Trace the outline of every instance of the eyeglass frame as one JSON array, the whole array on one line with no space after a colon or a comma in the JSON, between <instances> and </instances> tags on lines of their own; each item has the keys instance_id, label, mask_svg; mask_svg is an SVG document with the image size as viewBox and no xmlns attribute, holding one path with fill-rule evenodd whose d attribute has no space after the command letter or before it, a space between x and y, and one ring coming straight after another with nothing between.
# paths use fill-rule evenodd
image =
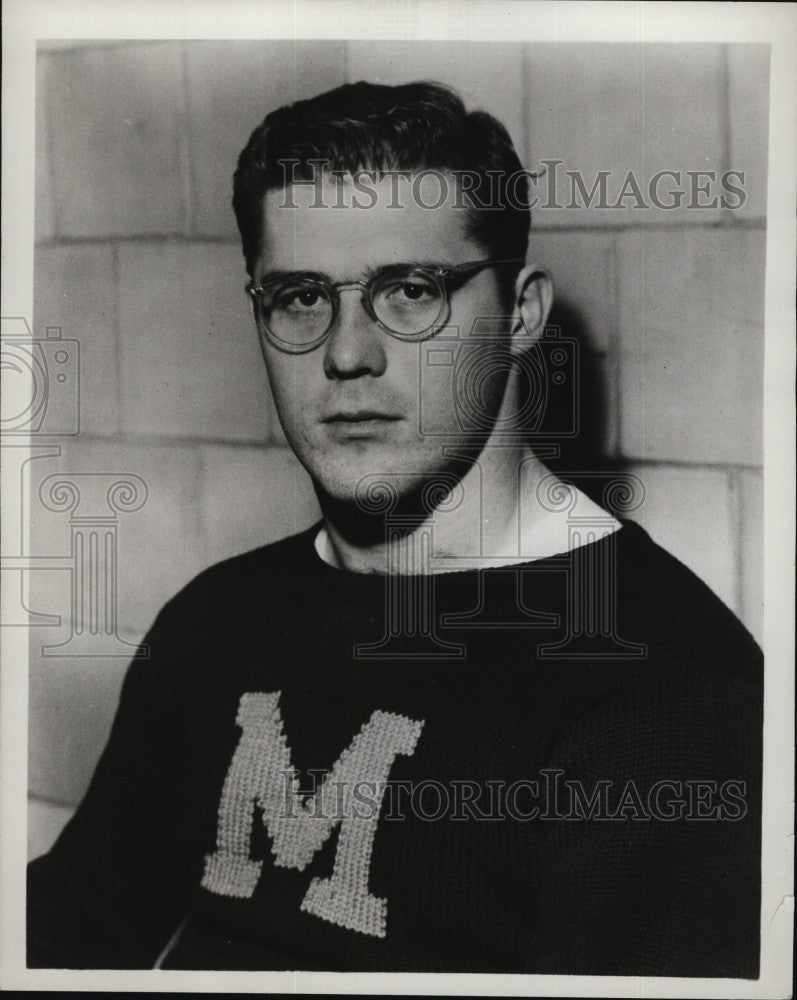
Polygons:
<instances>
[{"instance_id":1,"label":"eyeglass frame","mask_svg":"<svg viewBox=\"0 0 797 1000\"><path fill-rule=\"evenodd\" d=\"M432 332L450 312L450 296L448 284L452 277L464 275L467 282L471 275L486 267L520 265L525 263L524 258L507 259L490 259L466 262L448 267L405 264L388 265L379 269L369 279L333 283L319 277L309 277L303 280L310 287L315 286L329 293L329 300L332 306L331 319L324 333L308 344L294 345L279 338L271 329L265 317L261 297L270 285L285 281L286 277L278 276L255 284L251 282L244 287L252 300L256 319L265 331L269 342L278 350L292 354L303 354L314 350L327 340L340 314L340 290L360 287L364 292L362 305L369 318L394 339L411 343L420 342L432 336ZM414 334L403 334L391 329L377 316L373 307L372 292L377 282L390 273L408 270L421 272L436 284L441 296L441 307L435 320L423 330ZM310 272L293 272L298 275Z\"/></svg>"}]
</instances>

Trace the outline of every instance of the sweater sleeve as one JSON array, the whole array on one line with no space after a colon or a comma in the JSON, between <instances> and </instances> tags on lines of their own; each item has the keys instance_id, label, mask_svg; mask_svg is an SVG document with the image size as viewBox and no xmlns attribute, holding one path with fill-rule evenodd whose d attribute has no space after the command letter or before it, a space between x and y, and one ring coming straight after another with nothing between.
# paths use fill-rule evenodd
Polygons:
<instances>
[{"instance_id":1,"label":"sweater sleeve","mask_svg":"<svg viewBox=\"0 0 797 1000\"><path fill-rule=\"evenodd\" d=\"M82 803L49 853L28 865L27 950L28 967L107 968L151 968L183 917L191 888L199 877L181 841L186 827L178 815L174 759L180 736L180 714L176 711L178 687L161 625L163 612L144 641L150 650L148 659L135 659L128 668L111 733Z\"/></svg>"},{"instance_id":2,"label":"sweater sleeve","mask_svg":"<svg viewBox=\"0 0 797 1000\"><path fill-rule=\"evenodd\" d=\"M559 780L576 779L588 797L602 780L606 783L610 814L625 805L619 818L573 816L571 797L557 808L572 817L538 824L539 911L529 953L528 970L564 973L578 969L604 975L662 975L757 978L759 965L761 756L762 712L761 686L751 676L643 670L644 676L575 720L550 754L552 765L564 771Z\"/></svg>"}]
</instances>

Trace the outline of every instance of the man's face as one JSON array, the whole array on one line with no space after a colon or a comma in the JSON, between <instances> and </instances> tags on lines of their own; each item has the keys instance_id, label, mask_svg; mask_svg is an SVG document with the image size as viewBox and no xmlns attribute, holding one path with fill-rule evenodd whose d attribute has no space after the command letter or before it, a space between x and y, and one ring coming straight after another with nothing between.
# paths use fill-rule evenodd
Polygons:
<instances>
[{"instance_id":1,"label":"man's face","mask_svg":"<svg viewBox=\"0 0 797 1000\"><path fill-rule=\"evenodd\" d=\"M444 380L422 377L424 345L395 339L370 318L363 307L362 287L340 290L340 312L325 342L304 354L286 354L271 344L260 328L260 338L276 405L287 439L318 488L337 502L352 502L358 483L366 476L383 473L401 494L407 494L434 474L455 464L443 455L443 445L473 446L473 433L461 428L457 415L451 379ZM352 207L352 190L345 181L343 192L331 181L325 182L322 207L311 207L317 195L311 186L269 191L264 204L264 250L253 271L256 285L274 271L307 271L325 274L333 283L357 280L378 267L405 263L449 266L490 256L465 233L465 210L448 203L436 209L425 208L404 189L397 209L388 178L374 185L378 198L376 206L360 209ZM486 267L451 293L447 328L458 327L462 337L466 337L476 317L504 315L496 271ZM493 379L480 409L498 412L506 379ZM421 428L434 428L434 435L423 433ZM431 204L435 194L422 199ZM337 201L348 207L333 208Z\"/></svg>"}]
</instances>

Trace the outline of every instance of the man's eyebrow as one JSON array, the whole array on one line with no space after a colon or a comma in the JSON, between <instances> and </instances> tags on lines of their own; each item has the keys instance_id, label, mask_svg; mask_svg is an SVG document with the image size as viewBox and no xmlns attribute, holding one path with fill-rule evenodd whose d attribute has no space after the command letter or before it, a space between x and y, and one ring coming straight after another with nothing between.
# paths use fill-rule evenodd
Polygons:
<instances>
[{"instance_id":1,"label":"man's eyebrow","mask_svg":"<svg viewBox=\"0 0 797 1000\"><path fill-rule=\"evenodd\" d=\"M410 260L392 261L370 265L358 276L346 275L339 283L346 283L361 280L367 281L377 275L398 267L419 268L443 268L452 266L444 261L428 259L408 259ZM294 280L299 279L309 279L334 283L328 273L313 270L269 269L263 275L260 281L270 281L276 279Z\"/></svg>"},{"instance_id":2,"label":"man's eyebrow","mask_svg":"<svg viewBox=\"0 0 797 1000\"><path fill-rule=\"evenodd\" d=\"M262 274L261 282L277 279L310 279L329 282L331 279L329 275L322 272L306 270L269 269Z\"/></svg>"}]
</instances>

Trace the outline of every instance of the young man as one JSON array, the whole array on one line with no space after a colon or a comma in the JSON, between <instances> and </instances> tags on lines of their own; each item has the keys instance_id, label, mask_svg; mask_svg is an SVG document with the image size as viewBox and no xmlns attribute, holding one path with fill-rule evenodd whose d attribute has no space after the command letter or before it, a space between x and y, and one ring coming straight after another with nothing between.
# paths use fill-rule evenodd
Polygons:
<instances>
[{"instance_id":1,"label":"young man","mask_svg":"<svg viewBox=\"0 0 797 1000\"><path fill-rule=\"evenodd\" d=\"M49 855L30 865L28 964L57 966L174 968L463 971L756 977L759 951L761 704L761 654L743 627L705 586L643 533L552 476L526 442L541 426L567 352L545 326L552 299L551 279L526 253L529 221L521 166L503 127L438 85L416 84L393 88L355 84L272 113L255 132L239 160L234 197L258 334L284 434L314 482L324 522L302 534L215 566L194 580L162 610L145 641L150 654L129 669L113 730L85 800Z\"/></svg>"}]
</instances>

